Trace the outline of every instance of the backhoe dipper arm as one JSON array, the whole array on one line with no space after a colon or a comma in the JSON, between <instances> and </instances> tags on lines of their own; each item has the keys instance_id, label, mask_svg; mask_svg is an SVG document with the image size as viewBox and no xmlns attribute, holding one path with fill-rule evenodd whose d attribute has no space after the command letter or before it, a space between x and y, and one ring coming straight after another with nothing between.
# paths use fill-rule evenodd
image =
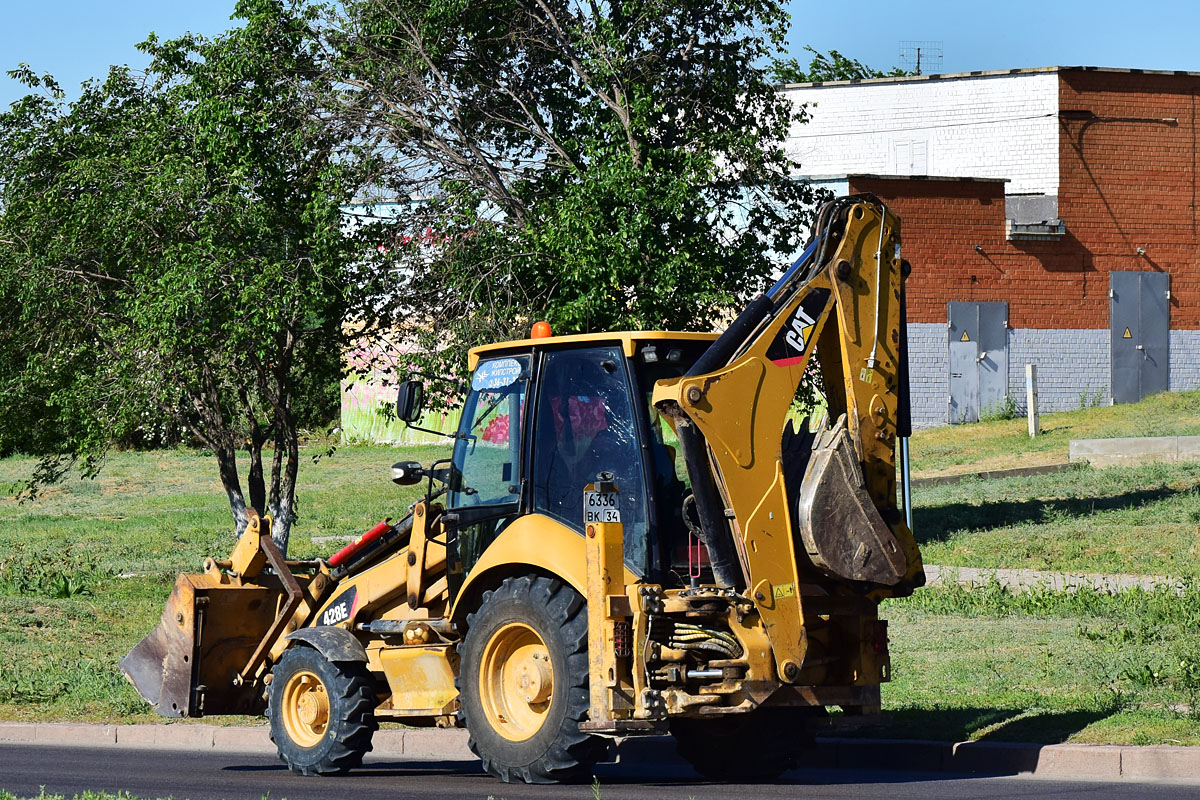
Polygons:
<instances>
[{"instance_id":1,"label":"backhoe dipper arm","mask_svg":"<svg viewBox=\"0 0 1200 800\"><path fill-rule=\"evenodd\" d=\"M835 199L822 209L814 239L797 262L769 291L756 297L683 378L657 383L652 400L677 425L716 579L725 585L746 587L769 630L780 676L787 682L797 679L806 654L803 585L820 584L830 593L851 589L878 597L907 594L924 580L917 544L896 509L895 444L906 381L900 364L902 276L898 219L872 196ZM788 418L799 385L815 354L821 366L831 429L794 432ZM741 568L717 569L734 552Z\"/></svg>"}]
</instances>

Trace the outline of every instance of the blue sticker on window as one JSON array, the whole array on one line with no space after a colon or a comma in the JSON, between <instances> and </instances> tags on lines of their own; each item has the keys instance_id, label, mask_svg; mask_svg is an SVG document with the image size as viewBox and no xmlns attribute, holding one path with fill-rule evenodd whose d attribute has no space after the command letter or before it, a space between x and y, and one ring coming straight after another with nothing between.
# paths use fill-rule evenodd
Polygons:
<instances>
[{"instance_id":1,"label":"blue sticker on window","mask_svg":"<svg viewBox=\"0 0 1200 800\"><path fill-rule=\"evenodd\" d=\"M522 363L516 359L509 358L489 361L481 363L472 377L472 389L478 391L501 389L510 386L520 378L522 373Z\"/></svg>"}]
</instances>

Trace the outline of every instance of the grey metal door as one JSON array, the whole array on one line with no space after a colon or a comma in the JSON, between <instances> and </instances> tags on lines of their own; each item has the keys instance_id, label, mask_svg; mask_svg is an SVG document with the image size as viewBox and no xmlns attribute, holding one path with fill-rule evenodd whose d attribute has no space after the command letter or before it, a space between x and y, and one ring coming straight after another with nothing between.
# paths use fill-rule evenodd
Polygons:
<instances>
[{"instance_id":1,"label":"grey metal door","mask_svg":"<svg viewBox=\"0 0 1200 800\"><path fill-rule=\"evenodd\" d=\"M950 389L948 401L948 422L953 423L978 421L983 414L998 412L1004 407L1008 391L1007 325L1007 302L950 302L948 306L948 336L950 379Z\"/></svg>"},{"instance_id":2,"label":"grey metal door","mask_svg":"<svg viewBox=\"0 0 1200 800\"><path fill-rule=\"evenodd\" d=\"M1154 272L1115 272L1110 272L1111 367L1111 390L1114 404L1137 402L1148 395L1168 390L1169 329L1169 274Z\"/></svg>"}]
</instances>

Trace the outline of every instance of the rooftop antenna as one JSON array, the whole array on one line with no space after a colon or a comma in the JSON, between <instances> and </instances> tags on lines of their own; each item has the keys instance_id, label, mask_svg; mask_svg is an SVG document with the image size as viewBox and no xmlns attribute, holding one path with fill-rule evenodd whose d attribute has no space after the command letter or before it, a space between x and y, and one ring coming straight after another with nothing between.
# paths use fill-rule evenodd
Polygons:
<instances>
[{"instance_id":1,"label":"rooftop antenna","mask_svg":"<svg viewBox=\"0 0 1200 800\"><path fill-rule=\"evenodd\" d=\"M904 68L917 75L940 72L943 58L942 41L917 41L907 40L900 42L900 59Z\"/></svg>"}]
</instances>

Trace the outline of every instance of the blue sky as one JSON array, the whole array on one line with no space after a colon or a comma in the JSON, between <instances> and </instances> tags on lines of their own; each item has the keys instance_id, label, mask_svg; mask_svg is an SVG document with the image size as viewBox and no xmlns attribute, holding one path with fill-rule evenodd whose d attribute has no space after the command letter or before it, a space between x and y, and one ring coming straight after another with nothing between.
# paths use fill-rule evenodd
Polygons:
<instances>
[{"instance_id":1,"label":"blue sky","mask_svg":"<svg viewBox=\"0 0 1200 800\"><path fill-rule=\"evenodd\" d=\"M1200 4L1194 0L1154 0L1139 2L1116 2L1112 0L1063 0L988 2L973 0L918 0L914 3L861 0L855 3L831 2L788 2L792 18L790 43L797 56L806 43L823 50L832 48L878 68L900 65L897 46L901 40L941 41L943 50L942 73L1048 66L1092 66L1200 71L1200 52L1195 43L1200 30Z\"/></svg>"},{"instance_id":2,"label":"blue sky","mask_svg":"<svg viewBox=\"0 0 1200 800\"><path fill-rule=\"evenodd\" d=\"M134 47L153 30L162 38L170 38L189 31L213 35L229 27L234 0L70 0L52 0L47 3L0 0L0 103L3 107L26 92L24 88L5 74L21 62L28 63L37 73L49 72L57 78L70 97L78 95L78 84L91 77L103 77L112 63L144 67L148 59Z\"/></svg>"},{"instance_id":3,"label":"blue sky","mask_svg":"<svg viewBox=\"0 0 1200 800\"><path fill-rule=\"evenodd\" d=\"M866 0L853 2L789 2L794 24L789 38L793 52L803 59L802 46L808 43L822 50L835 49L881 69L898 64L900 40L941 41L943 50L942 72L1056 65L1083 65L1200 71L1200 50L1194 42L1200 31L1200 3L1190 0L1132 3L1107 0L1075 0L988 2L939 0L909 4ZM52 72L73 97L81 80L106 74L109 64L145 65L145 58L133 47L152 30L167 38L189 30L212 35L227 28L234 0L60 0L43 4L5 0L0 4L5 22L0 26L0 72L27 61L38 72ZM4 76L0 78L0 104L5 106L23 92L22 87Z\"/></svg>"}]
</instances>

